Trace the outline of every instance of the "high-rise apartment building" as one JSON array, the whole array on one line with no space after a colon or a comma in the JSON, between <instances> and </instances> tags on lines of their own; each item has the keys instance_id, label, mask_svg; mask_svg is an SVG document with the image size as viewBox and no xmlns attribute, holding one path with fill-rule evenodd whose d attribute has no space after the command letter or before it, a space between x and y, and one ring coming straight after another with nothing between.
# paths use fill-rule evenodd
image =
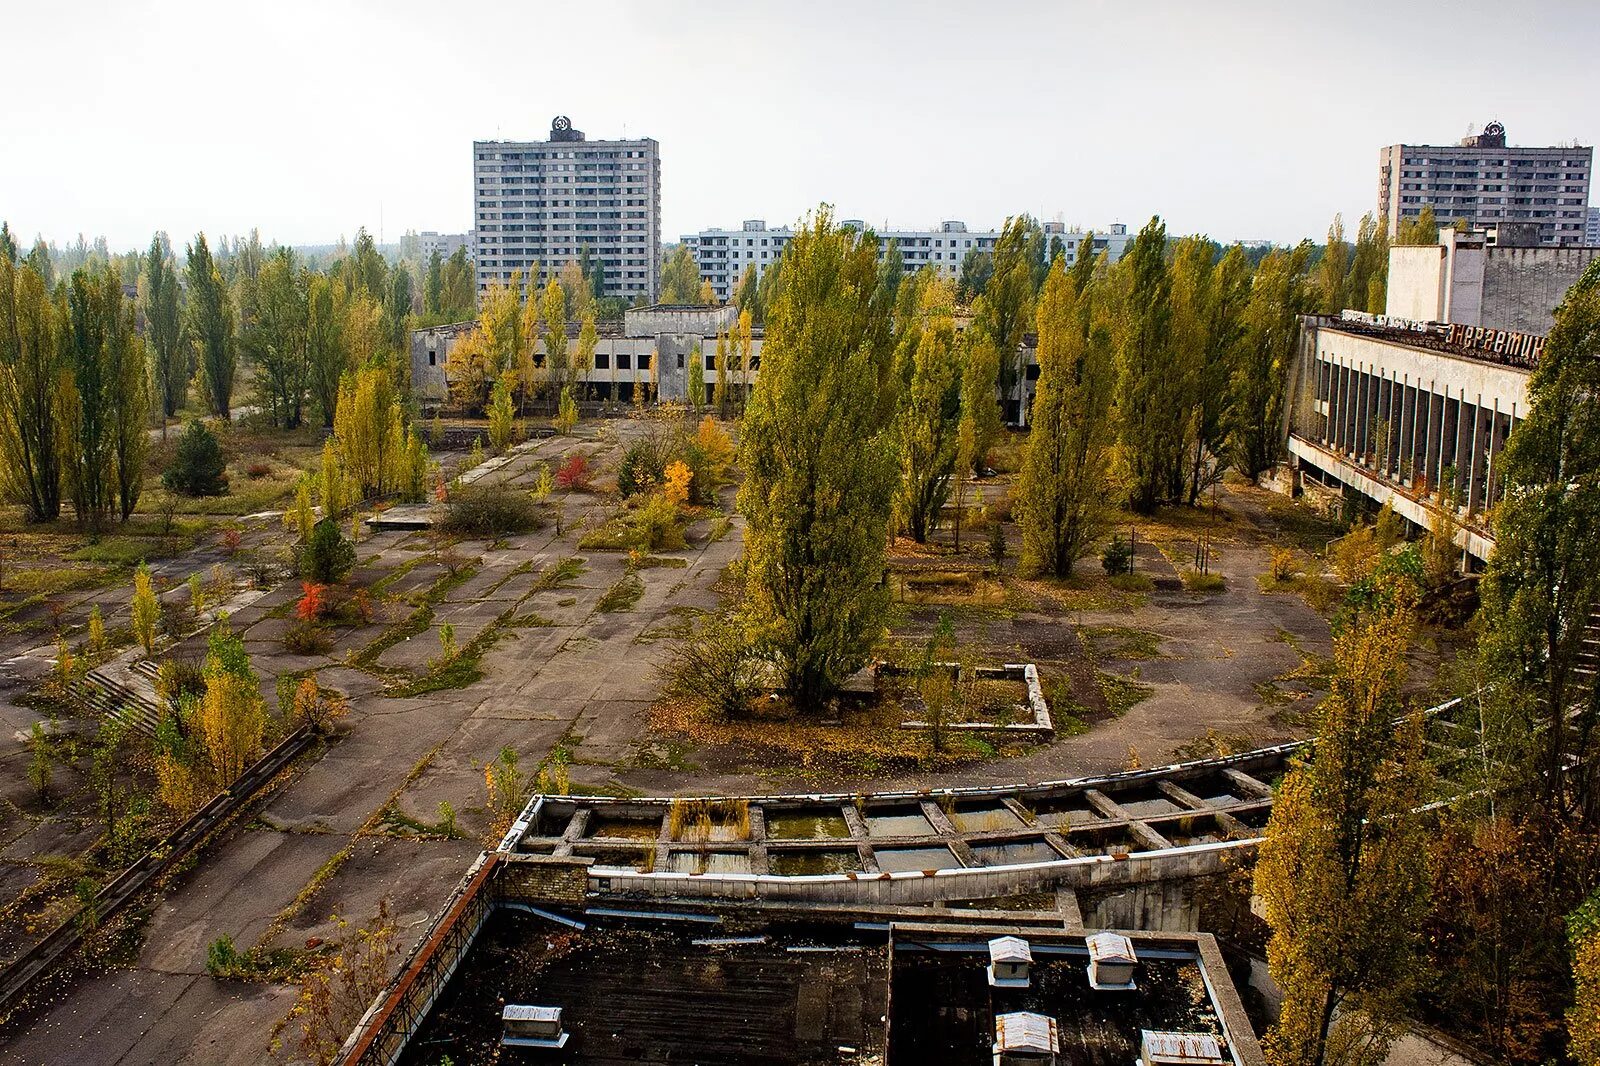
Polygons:
<instances>
[{"instance_id":1,"label":"high-rise apartment building","mask_svg":"<svg viewBox=\"0 0 1600 1066\"><path fill-rule=\"evenodd\" d=\"M554 119L548 141L474 141L474 215L477 279L480 292L493 280L509 281L514 270L527 275L536 263L543 278L558 275L565 263L587 259L592 268L603 272L602 292L608 296L653 298L658 288L660 232L660 164L658 143L651 138L589 141L564 115Z\"/></svg>"},{"instance_id":2,"label":"high-rise apartment building","mask_svg":"<svg viewBox=\"0 0 1600 1066\"><path fill-rule=\"evenodd\" d=\"M788 226L769 228L763 220L746 220L739 231L709 229L680 237L699 263L701 279L709 281L718 299L731 299L746 268L753 267L758 278L778 257L794 233ZM963 221L945 221L938 230L874 230L880 244L880 255L886 255L891 241L897 242L907 273L931 266L948 278L958 279L965 256L972 251L992 251L1000 235L999 230L969 231ZM1059 244L1068 265L1072 264L1088 234L1067 230L1061 222L1043 223L1047 245ZM1108 251L1111 262L1119 259L1130 238L1125 225L1115 223L1092 237L1095 252ZM841 220L840 226L867 229L862 220Z\"/></svg>"},{"instance_id":3,"label":"high-rise apartment building","mask_svg":"<svg viewBox=\"0 0 1600 1066\"><path fill-rule=\"evenodd\" d=\"M1592 206L1588 208L1584 244L1590 246L1600 246L1600 206Z\"/></svg>"},{"instance_id":4,"label":"high-rise apartment building","mask_svg":"<svg viewBox=\"0 0 1600 1066\"><path fill-rule=\"evenodd\" d=\"M1392 236L1402 220L1416 218L1424 206L1431 205L1438 223L1446 226L1460 219L1475 227L1494 226L1504 222L1537 224L1542 245L1583 245L1593 158L1593 147L1509 147L1504 126L1494 121L1480 134L1449 146L1392 144L1380 150L1379 210Z\"/></svg>"}]
</instances>

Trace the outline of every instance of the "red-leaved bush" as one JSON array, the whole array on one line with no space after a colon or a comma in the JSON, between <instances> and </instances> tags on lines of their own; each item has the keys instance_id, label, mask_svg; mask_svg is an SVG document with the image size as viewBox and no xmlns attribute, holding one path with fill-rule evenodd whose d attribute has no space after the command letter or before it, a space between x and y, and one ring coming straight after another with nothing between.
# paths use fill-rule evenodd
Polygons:
<instances>
[{"instance_id":1,"label":"red-leaved bush","mask_svg":"<svg viewBox=\"0 0 1600 1066\"><path fill-rule=\"evenodd\" d=\"M303 594L296 607L296 615L303 622L314 622L322 619L329 609L326 585L310 582L302 582Z\"/></svg>"},{"instance_id":2,"label":"red-leaved bush","mask_svg":"<svg viewBox=\"0 0 1600 1066\"><path fill-rule=\"evenodd\" d=\"M555 481L558 487L564 489L584 489L588 487L591 476L586 459L581 455L573 455L564 461L555 475Z\"/></svg>"}]
</instances>

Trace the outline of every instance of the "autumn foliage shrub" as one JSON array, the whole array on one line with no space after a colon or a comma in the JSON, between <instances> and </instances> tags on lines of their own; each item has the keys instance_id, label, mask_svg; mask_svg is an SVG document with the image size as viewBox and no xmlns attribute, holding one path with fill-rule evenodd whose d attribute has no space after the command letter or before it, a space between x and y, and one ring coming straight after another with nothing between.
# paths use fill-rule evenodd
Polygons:
<instances>
[{"instance_id":1,"label":"autumn foliage shrub","mask_svg":"<svg viewBox=\"0 0 1600 1066\"><path fill-rule=\"evenodd\" d=\"M478 536L495 537L534 530L543 523L538 507L528 493L502 485L464 486L453 492L445 505L443 527L447 532Z\"/></svg>"},{"instance_id":2,"label":"autumn foliage shrub","mask_svg":"<svg viewBox=\"0 0 1600 1066\"><path fill-rule=\"evenodd\" d=\"M296 606L296 616L301 622L312 623L322 620L331 611L331 604L327 592L327 585L311 582L302 582L303 594Z\"/></svg>"},{"instance_id":3,"label":"autumn foliage shrub","mask_svg":"<svg viewBox=\"0 0 1600 1066\"><path fill-rule=\"evenodd\" d=\"M588 488L592 477L587 460L581 455L572 455L562 463L555 476L557 487L568 490L583 490Z\"/></svg>"}]
</instances>

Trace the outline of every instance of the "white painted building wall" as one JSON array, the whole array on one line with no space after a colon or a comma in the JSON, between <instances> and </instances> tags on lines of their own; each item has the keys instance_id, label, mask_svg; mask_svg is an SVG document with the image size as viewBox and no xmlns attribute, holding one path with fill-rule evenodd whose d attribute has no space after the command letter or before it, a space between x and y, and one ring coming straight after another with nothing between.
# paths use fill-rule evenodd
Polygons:
<instances>
[{"instance_id":1,"label":"white painted building wall","mask_svg":"<svg viewBox=\"0 0 1600 1066\"><path fill-rule=\"evenodd\" d=\"M753 267L758 278L779 256L795 232L788 226L768 227L764 220L746 220L738 230L709 229L680 237L699 263L702 279L709 281L719 299L731 299L746 268ZM998 230L969 231L963 222L950 220L935 230L873 229L880 243L880 255L886 255L891 241L896 241L908 274L929 265L949 279L958 279L963 261L971 251L992 251L1000 235ZM1068 229L1060 222L1044 222L1046 244L1059 240L1067 265L1074 263L1088 234ZM1132 237L1124 224L1117 223L1093 234L1094 251L1107 251L1112 262L1120 258ZM845 219L839 224L860 229L871 228L861 219Z\"/></svg>"}]
</instances>

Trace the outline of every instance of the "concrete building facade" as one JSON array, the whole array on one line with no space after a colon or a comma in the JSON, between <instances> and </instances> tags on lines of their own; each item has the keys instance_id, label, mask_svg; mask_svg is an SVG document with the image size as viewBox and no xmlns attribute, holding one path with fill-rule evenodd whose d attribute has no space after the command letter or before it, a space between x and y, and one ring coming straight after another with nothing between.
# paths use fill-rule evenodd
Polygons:
<instances>
[{"instance_id":1,"label":"concrete building facade","mask_svg":"<svg viewBox=\"0 0 1600 1066\"><path fill-rule=\"evenodd\" d=\"M1441 231L1438 245L1391 247L1385 312L1388 317L1427 322L1454 323L1543 335L1552 327L1554 310L1591 262L1600 256L1600 247L1564 246L1539 246L1533 225L1503 224L1495 229L1463 233L1447 228Z\"/></svg>"},{"instance_id":2,"label":"concrete building facade","mask_svg":"<svg viewBox=\"0 0 1600 1066\"><path fill-rule=\"evenodd\" d=\"M434 231L423 231L417 235L420 261L425 270L433 255L436 251L442 260L448 260L456 251L464 249L469 261L475 261L475 253L472 233L454 234L444 234Z\"/></svg>"},{"instance_id":3,"label":"concrete building facade","mask_svg":"<svg viewBox=\"0 0 1600 1066\"><path fill-rule=\"evenodd\" d=\"M714 307L658 305L627 309L622 321L602 324L596 346L593 369L575 376L587 396L600 401L632 402L638 389L649 387L658 400L681 403L687 400L691 359L702 359L708 395L717 379L716 338L736 331L738 311L732 304ZM449 383L446 366L451 350L478 323L462 322L412 331L410 342L412 392L423 407L435 407L449 401ZM733 367L733 355L728 355L727 381L743 387L752 386L758 375L762 340L759 329L752 332L750 367ZM568 322L568 358L576 358L580 325ZM547 353L543 339L535 347L535 364L542 366Z\"/></svg>"},{"instance_id":4,"label":"concrete building facade","mask_svg":"<svg viewBox=\"0 0 1600 1066\"><path fill-rule=\"evenodd\" d=\"M1584 244L1594 148L1573 146L1508 147L1505 128L1495 121L1481 133L1450 146L1393 144L1379 150L1379 212L1392 236L1404 220L1415 218L1430 204L1441 226L1461 220L1473 226L1494 226L1506 221L1538 224L1540 245L1575 245Z\"/></svg>"},{"instance_id":5,"label":"concrete building facade","mask_svg":"<svg viewBox=\"0 0 1600 1066\"><path fill-rule=\"evenodd\" d=\"M1293 484L1300 490L1364 499L1373 508L1390 502L1397 514L1421 529L1431 529L1440 515L1449 515L1457 525L1456 541L1471 558L1485 560L1494 544L1486 513L1504 492L1497 467L1507 438L1527 412L1527 385L1544 337L1475 327L1398 320L1346 310L1340 317L1304 318L1300 346L1290 380L1287 419L1287 449Z\"/></svg>"},{"instance_id":6,"label":"concrete building facade","mask_svg":"<svg viewBox=\"0 0 1600 1066\"><path fill-rule=\"evenodd\" d=\"M1600 206L1591 206L1588 210L1585 231L1584 245L1589 246L1600 246Z\"/></svg>"},{"instance_id":7,"label":"concrete building facade","mask_svg":"<svg viewBox=\"0 0 1600 1066\"><path fill-rule=\"evenodd\" d=\"M604 296L653 298L659 286L660 208L660 163L658 142L650 138L590 141L564 116L556 116L547 141L474 141L474 238L477 251L477 282L480 293L492 281L508 282L517 269L526 277L537 263L541 278L556 276L567 262L581 260L586 251L594 267L602 271Z\"/></svg>"},{"instance_id":8,"label":"concrete building facade","mask_svg":"<svg viewBox=\"0 0 1600 1066\"><path fill-rule=\"evenodd\" d=\"M680 237L699 263L701 279L709 281L719 300L731 298L746 268L754 268L758 278L777 259L795 232L788 226L768 227L764 219L745 220L738 231L709 229ZM954 220L943 222L937 230L873 230L880 243L880 255L886 255L891 241L897 243L908 273L929 265L951 280L959 277L964 258L972 251L992 251L1001 233L995 230L969 231L965 223ZM1059 242L1068 265L1073 263L1089 234L1068 230L1062 222L1043 223L1048 244ZM1130 239L1126 225L1118 223L1092 235L1094 252L1107 251L1112 261L1118 260ZM861 219L841 220L841 225L863 230L869 228Z\"/></svg>"}]
</instances>

